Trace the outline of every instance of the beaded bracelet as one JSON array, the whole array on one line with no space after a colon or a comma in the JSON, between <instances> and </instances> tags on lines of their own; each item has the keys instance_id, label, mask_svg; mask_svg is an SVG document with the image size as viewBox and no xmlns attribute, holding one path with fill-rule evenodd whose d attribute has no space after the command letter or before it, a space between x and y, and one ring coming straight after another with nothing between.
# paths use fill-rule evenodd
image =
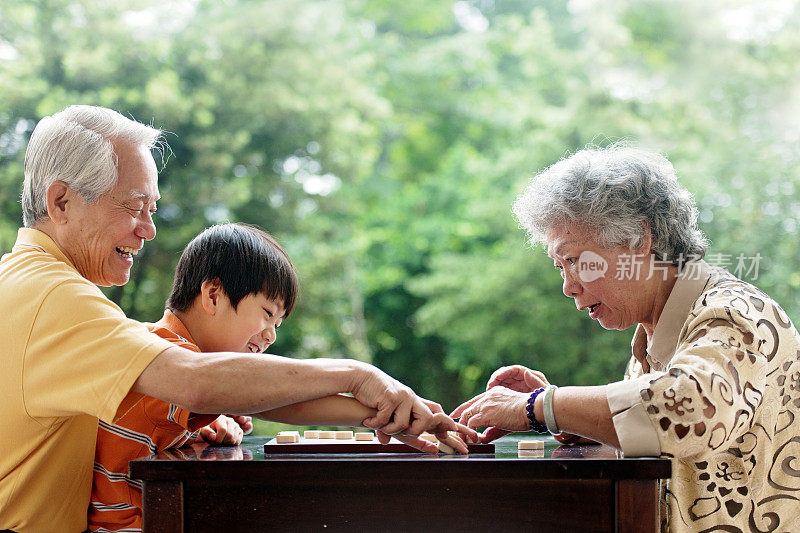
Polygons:
<instances>
[{"instance_id":1,"label":"beaded bracelet","mask_svg":"<svg viewBox=\"0 0 800 533\"><path fill-rule=\"evenodd\" d=\"M538 421L536 420L534 412L534 402L537 396L543 392L546 389L541 387L534 390L531 394L527 402L527 415L530 427L531 430L541 434L545 434L548 433L547 427Z\"/></svg>"}]
</instances>

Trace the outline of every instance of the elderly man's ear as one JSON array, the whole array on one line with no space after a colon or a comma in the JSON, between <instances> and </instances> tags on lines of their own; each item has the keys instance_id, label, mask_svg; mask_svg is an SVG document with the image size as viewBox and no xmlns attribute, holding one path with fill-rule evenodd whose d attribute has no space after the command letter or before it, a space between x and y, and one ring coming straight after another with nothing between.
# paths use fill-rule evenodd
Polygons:
<instances>
[{"instance_id":1,"label":"elderly man's ear","mask_svg":"<svg viewBox=\"0 0 800 533\"><path fill-rule=\"evenodd\" d=\"M67 222L70 205L75 199L77 192L72 190L65 182L58 180L52 183L48 188L46 192L46 198L48 214L49 218L56 224L63 224Z\"/></svg>"}]
</instances>

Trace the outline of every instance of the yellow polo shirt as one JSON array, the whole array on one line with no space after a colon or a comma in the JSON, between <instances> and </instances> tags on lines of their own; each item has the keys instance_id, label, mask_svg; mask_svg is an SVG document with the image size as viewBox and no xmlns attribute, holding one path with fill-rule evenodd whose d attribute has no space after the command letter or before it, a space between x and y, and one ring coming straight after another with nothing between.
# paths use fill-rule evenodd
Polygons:
<instances>
[{"instance_id":1,"label":"yellow polo shirt","mask_svg":"<svg viewBox=\"0 0 800 533\"><path fill-rule=\"evenodd\" d=\"M81 276L54 242L45 233L23 227L12 250L0 260L0 401L0 528L21 532L78 532L86 529L98 418L111 423L118 406L140 374L157 355L173 345L168 341L150 333L144 325L130 319L92 283Z\"/></svg>"}]
</instances>

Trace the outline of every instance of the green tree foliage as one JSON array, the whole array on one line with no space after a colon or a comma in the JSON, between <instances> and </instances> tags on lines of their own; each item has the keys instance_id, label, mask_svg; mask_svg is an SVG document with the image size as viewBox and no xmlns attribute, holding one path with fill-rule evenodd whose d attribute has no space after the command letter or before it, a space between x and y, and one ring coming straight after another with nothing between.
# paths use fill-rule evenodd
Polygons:
<instances>
[{"instance_id":1,"label":"green tree foliage","mask_svg":"<svg viewBox=\"0 0 800 533\"><path fill-rule=\"evenodd\" d=\"M779 300L793 317L799 312L800 252L795 236L800 219L798 68L800 12L797 2L495 0L452 1L200 0L98 2L94 0L0 1L0 251L9 250L20 222L19 203L25 142L38 119L74 102L112 107L168 131L157 221L159 235L138 258L130 284L107 291L131 316L147 321L159 318L179 252L206 225L229 220L257 223L275 234L293 258L303 285L300 306L281 329L275 352L298 357L351 356L374 363L449 408L481 389L497 366L518 363L540 368L556 383L595 384L618 379L629 354L630 332L605 332L561 294L561 280L542 250L529 247L509 208L529 176L586 144L628 139L665 152L698 202L702 227L713 241L709 258L735 269L738 255L762 257L756 283Z\"/></svg>"}]
</instances>

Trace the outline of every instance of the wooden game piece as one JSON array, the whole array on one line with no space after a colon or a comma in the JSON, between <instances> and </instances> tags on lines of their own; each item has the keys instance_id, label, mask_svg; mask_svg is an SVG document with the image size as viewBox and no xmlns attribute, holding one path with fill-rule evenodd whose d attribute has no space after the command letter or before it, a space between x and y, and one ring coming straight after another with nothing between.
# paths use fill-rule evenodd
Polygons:
<instances>
[{"instance_id":1,"label":"wooden game piece","mask_svg":"<svg viewBox=\"0 0 800 533\"><path fill-rule=\"evenodd\" d=\"M440 441L438 441L438 446L440 454L441 453L452 455L456 454L456 452L454 448Z\"/></svg>"},{"instance_id":2,"label":"wooden game piece","mask_svg":"<svg viewBox=\"0 0 800 533\"><path fill-rule=\"evenodd\" d=\"M370 442L374 440L374 434L370 432L356 432L354 436L355 440L358 441L368 441Z\"/></svg>"},{"instance_id":3,"label":"wooden game piece","mask_svg":"<svg viewBox=\"0 0 800 533\"><path fill-rule=\"evenodd\" d=\"M353 431L336 431L335 434L335 438L338 440L353 440L354 436L354 435Z\"/></svg>"},{"instance_id":4,"label":"wooden game piece","mask_svg":"<svg viewBox=\"0 0 800 533\"><path fill-rule=\"evenodd\" d=\"M518 458L544 458L544 449L540 449L530 450L522 449L518 451Z\"/></svg>"},{"instance_id":5,"label":"wooden game piece","mask_svg":"<svg viewBox=\"0 0 800 533\"><path fill-rule=\"evenodd\" d=\"M277 434L276 441L279 443L297 443L300 439L299 432L295 431L284 431Z\"/></svg>"},{"instance_id":6,"label":"wooden game piece","mask_svg":"<svg viewBox=\"0 0 800 533\"><path fill-rule=\"evenodd\" d=\"M321 433L317 430L307 430L309 431L304 431L303 437L306 439L318 439L319 437L319 433Z\"/></svg>"},{"instance_id":7,"label":"wooden game piece","mask_svg":"<svg viewBox=\"0 0 800 533\"><path fill-rule=\"evenodd\" d=\"M336 437L336 432L334 431L319 431L319 439L335 439Z\"/></svg>"},{"instance_id":8,"label":"wooden game piece","mask_svg":"<svg viewBox=\"0 0 800 533\"><path fill-rule=\"evenodd\" d=\"M537 440L530 440L526 441L518 441L518 450L544 450L544 442Z\"/></svg>"}]
</instances>

